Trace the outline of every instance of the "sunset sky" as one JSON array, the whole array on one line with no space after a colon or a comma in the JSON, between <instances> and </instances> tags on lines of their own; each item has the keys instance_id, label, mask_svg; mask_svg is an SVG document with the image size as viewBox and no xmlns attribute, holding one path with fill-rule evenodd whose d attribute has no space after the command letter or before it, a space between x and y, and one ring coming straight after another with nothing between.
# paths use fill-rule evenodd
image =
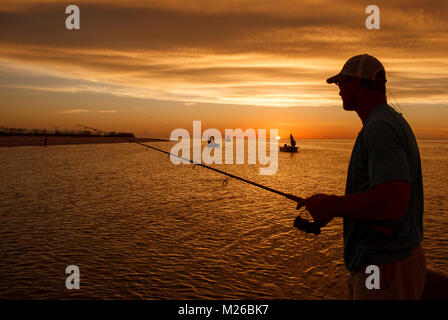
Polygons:
<instances>
[{"instance_id":1,"label":"sunset sky","mask_svg":"<svg viewBox=\"0 0 448 320\"><path fill-rule=\"evenodd\" d=\"M448 1L430 0L367 1L283 0L205 0L112 1L98 0L58 1L2 0L0 7L0 125L11 127L75 129L77 123L118 131L131 131L140 136L167 137L174 128L191 129L193 120L201 120L204 128L266 128L277 128L283 138L291 132L298 138L354 138L362 126L355 113L343 111L337 87L326 84L325 79L340 71L345 61L353 55L368 53L382 61L386 69L387 83L419 139L448 139ZM65 7L74 3L80 7L81 30L67 30L65 26ZM371 4L378 5L381 15L381 30L367 30L365 26L365 8ZM389 102L396 104L388 91Z\"/></svg>"}]
</instances>

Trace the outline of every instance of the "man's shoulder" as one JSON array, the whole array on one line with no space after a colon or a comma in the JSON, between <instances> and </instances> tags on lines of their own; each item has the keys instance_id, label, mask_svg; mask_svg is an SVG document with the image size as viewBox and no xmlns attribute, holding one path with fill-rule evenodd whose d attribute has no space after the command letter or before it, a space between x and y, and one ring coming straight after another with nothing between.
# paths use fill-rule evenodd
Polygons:
<instances>
[{"instance_id":1,"label":"man's shoulder","mask_svg":"<svg viewBox=\"0 0 448 320\"><path fill-rule=\"evenodd\" d=\"M399 125L397 117L401 116L394 109L387 105L382 105L384 106L379 106L374 109L366 122L363 127L364 133L372 133L388 131L389 132L396 132Z\"/></svg>"},{"instance_id":2,"label":"man's shoulder","mask_svg":"<svg viewBox=\"0 0 448 320\"><path fill-rule=\"evenodd\" d=\"M362 134L360 138L363 146L370 147L378 146L391 145L402 148L406 146L407 137L406 136L403 129L404 125L402 120L400 120L401 115L389 106L381 106L381 108L376 108L362 128Z\"/></svg>"}]
</instances>

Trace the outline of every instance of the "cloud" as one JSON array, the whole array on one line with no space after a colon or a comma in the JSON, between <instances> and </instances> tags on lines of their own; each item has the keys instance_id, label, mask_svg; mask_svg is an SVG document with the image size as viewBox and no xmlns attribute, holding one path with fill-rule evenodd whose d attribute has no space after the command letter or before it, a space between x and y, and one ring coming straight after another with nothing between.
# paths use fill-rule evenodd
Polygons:
<instances>
[{"instance_id":1,"label":"cloud","mask_svg":"<svg viewBox=\"0 0 448 320\"><path fill-rule=\"evenodd\" d=\"M117 111L115 110L98 110L80 109L71 109L69 110L65 110L57 111L57 113L62 114L70 114L89 113L93 113L91 112L100 113L114 113Z\"/></svg>"},{"instance_id":2,"label":"cloud","mask_svg":"<svg viewBox=\"0 0 448 320\"><path fill-rule=\"evenodd\" d=\"M34 3L17 1L29 7L18 11L0 11L0 26L2 30L2 43L26 45L40 45L61 48L89 48L122 50L191 51L203 51L219 53L266 52L296 55L301 54L325 56L341 50L341 45L347 50L354 50L361 44L376 47L387 47L394 52L404 52L410 45L420 49L431 41L435 46L432 50L443 47L432 37L445 34L448 24L440 12L448 12L448 4L443 1L427 1L424 6L418 1L400 1L398 6L382 0L376 3L382 10L382 31L365 31L364 22L366 17L364 5L358 1L349 1L334 3L330 1L284 1L232 1L218 4L208 1L151 1L147 3L140 1L126 1L112 4L104 1L85 1L80 4L81 14L81 29L76 31L65 30L65 2ZM446 46L447 38L438 37Z\"/></svg>"},{"instance_id":3,"label":"cloud","mask_svg":"<svg viewBox=\"0 0 448 320\"><path fill-rule=\"evenodd\" d=\"M325 84L326 77L338 72L344 61L335 62L309 58L296 59L272 56L248 55L233 55L229 57L217 55L170 55L146 57L142 54L129 55L113 53L107 56L86 50L71 53L67 51L52 51L40 48L37 57L20 50L10 53L2 63L0 57L0 86L7 87L32 88L37 90L75 92L93 92L140 98L170 101L188 101L186 105L194 103L215 103L272 106L297 106L330 105L338 104L340 99L336 87ZM400 102L434 104L446 101L448 97L445 89L448 85L448 62L442 59L402 60L394 58L382 60L388 70L388 86ZM14 56L19 57L28 63L12 60ZM60 61L56 65L53 61Z\"/></svg>"},{"instance_id":4,"label":"cloud","mask_svg":"<svg viewBox=\"0 0 448 320\"><path fill-rule=\"evenodd\" d=\"M59 111L56 113L65 114L75 114L82 113L91 112L90 110L82 109L73 109L69 110L65 110Z\"/></svg>"},{"instance_id":5,"label":"cloud","mask_svg":"<svg viewBox=\"0 0 448 320\"><path fill-rule=\"evenodd\" d=\"M124 1L111 3L107 1L78 1L81 11L81 30L67 31L64 24L66 1L12 1L6 0L0 6L0 26L2 33L0 40L0 85L9 88L32 88L38 90L77 92L97 92L123 96L193 103L217 103L274 106L298 106L333 105L340 102L336 89L325 84L324 80L339 70L349 56L367 52L379 57L388 70L388 84L399 99L405 103L439 103L447 100L448 73L448 39L447 34L448 24L441 12L448 12L448 2L428 0L423 6L420 1L376 1L381 10L381 30L367 31L364 26L364 4L354 0L335 3L331 1L257 1L253 0L203 1Z\"/></svg>"}]
</instances>

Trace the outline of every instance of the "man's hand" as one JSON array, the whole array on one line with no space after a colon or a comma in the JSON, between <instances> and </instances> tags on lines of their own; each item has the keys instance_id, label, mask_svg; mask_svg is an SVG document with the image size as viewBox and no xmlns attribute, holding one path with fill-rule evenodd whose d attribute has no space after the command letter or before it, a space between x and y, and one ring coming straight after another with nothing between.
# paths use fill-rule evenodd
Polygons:
<instances>
[{"instance_id":1,"label":"man's hand","mask_svg":"<svg viewBox=\"0 0 448 320\"><path fill-rule=\"evenodd\" d=\"M330 222L334 217L332 213L334 206L334 200L336 196L324 194L317 194L298 202L297 209L302 208L300 207L305 206L306 210L311 214L315 221L318 221L324 226Z\"/></svg>"}]
</instances>

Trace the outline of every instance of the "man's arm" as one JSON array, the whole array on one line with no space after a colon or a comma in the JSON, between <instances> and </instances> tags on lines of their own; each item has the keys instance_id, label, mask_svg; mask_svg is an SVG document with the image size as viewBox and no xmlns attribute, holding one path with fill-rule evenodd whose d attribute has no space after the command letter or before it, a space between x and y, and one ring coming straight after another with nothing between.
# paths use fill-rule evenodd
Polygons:
<instances>
[{"instance_id":1,"label":"man's arm","mask_svg":"<svg viewBox=\"0 0 448 320\"><path fill-rule=\"evenodd\" d=\"M356 219L373 221L384 220L397 220L403 217L408 207L410 192L410 183L406 181L401 181L395 180L379 183L373 188L365 192L360 194L340 196L333 195L319 194L314 195L300 202L299 205L304 205L314 219L327 222L334 217L343 217Z\"/></svg>"},{"instance_id":2,"label":"man's arm","mask_svg":"<svg viewBox=\"0 0 448 320\"><path fill-rule=\"evenodd\" d=\"M403 217L408 207L410 191L410 183L406 181L389 181L380 183L373 188L361 194L343 196L336 200L334 217L343 217L366 220L384 220L388 219L397 220Z\"/></svg>"}]
</instances>

